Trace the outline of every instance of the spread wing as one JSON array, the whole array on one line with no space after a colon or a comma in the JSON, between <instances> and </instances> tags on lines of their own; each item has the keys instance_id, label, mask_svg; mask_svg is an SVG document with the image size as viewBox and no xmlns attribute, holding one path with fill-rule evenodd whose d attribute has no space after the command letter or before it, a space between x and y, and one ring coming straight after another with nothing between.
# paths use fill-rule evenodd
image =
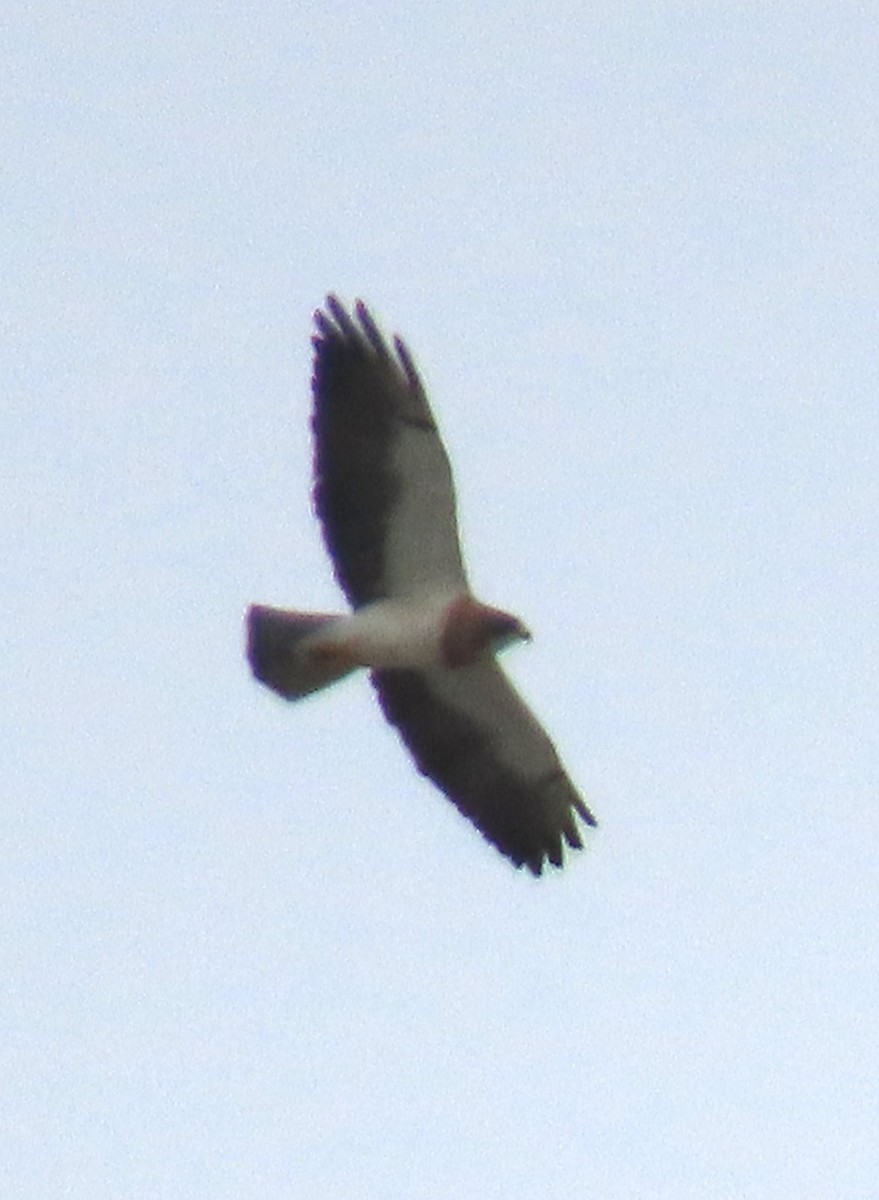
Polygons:
<instances>
[{"instance_id":1,"label":"spread wing","mask_svg":"<svg viewBox=\"0 0 879 1200\"><path fill-rule=\"evenodd\" d=\"M383 598L404 596L423 590L467 586L458 538L453 482L449 463L424 390L408 350L398 337L391 351L362 301L356 304L353 318L334 296L328 296L325 308L315 313L313 392L313 428L315 440L315 505L339 582L354 608Z\"/></svg>"},{"instance_id":2,"label":"spread wing","mask_svg":"<svg viewBox=\"0 0 879 1200\"><path fill-rule=\"evenodd\" d=\"M494 659L453 670L444 669L375 671L372 677L385 715L398 729L422 773L431 778L492 844L519 866L525 865L538 876L547 860L557 867L563 864L563 845L583 847L576 817L591 826L597 822L567 777L552 743Z\"/></svg>"}]
</instances>

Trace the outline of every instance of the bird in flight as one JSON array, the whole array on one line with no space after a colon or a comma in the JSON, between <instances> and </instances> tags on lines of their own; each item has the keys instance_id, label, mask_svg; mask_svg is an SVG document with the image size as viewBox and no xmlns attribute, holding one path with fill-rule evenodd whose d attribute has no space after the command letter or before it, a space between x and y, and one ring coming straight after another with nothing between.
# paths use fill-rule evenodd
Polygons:
<instances>
[{"instance_id":1,"label":"bird in flight","mask_svg":"<svg viewBox=\"0 0 879 1200\"><path fill-rule=\"evenodd\" d=\"M247 655L255 677L287 700L301 699L361 668L368 669L385 716L397 729L417 765L496 848L516 864L539 876L547 862L562 867L564 846L582 848L580 821L592 827L596 821L565 772L554 746L497 661L497 652L531 636L517 617L478 601L470 592L460 546L450 465L423 386L407 346L397 336L389 346L364 303L357 301L352 315L332 294L315 314L313 376L314 502L337 579L354 611L345 615L288 611L255 604L247 613Z\"/></svg>"}]
</instances>

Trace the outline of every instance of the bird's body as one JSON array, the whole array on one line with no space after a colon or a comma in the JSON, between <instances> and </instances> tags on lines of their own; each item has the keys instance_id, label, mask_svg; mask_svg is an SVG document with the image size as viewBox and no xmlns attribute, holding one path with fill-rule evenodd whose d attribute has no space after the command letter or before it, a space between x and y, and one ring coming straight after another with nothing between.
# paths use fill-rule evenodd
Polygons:
<instances>
[{"instance_id":1,"label":"bird's body","mask_svg":"<svg viewBox=\"0 0 879 1200\"><path fill-rule=\"evenodd\" d=\"M388 599L377 601L358 610L339 624L329 629L323 642L318 644L317 653L338 651L349 654L356 665L378 669L423 668L443 663L443 635L449 612L458 600L458 595L441 594L428 594L423 598Z\"/></svg>"},{"instance_id":2,"label":"bird's body","mask_svg":"<svg viewBox=\"0 0 879 1200\"><path fill-rule=\"evenodd\" d=\"M361 667L370 669L384 714L397 727L419 766L505 855L539 875L545 861L562 865L562 842L578 849L582 844L576 818L593 825L594 818L569 781L547 736L497 664L495 654L513 641L531 637L515 616L477 601L470 592L459 544L451 470L427 398L407 348L396 338L392 354L365 306L358 302L354 319L332 295L316 314L313 427L315 438L315 504L337 575L354 611L348 615L299 613L253 605L248 614L248 654L255 676L287 699L301 699Z\"/></svg>"}]
</instances>

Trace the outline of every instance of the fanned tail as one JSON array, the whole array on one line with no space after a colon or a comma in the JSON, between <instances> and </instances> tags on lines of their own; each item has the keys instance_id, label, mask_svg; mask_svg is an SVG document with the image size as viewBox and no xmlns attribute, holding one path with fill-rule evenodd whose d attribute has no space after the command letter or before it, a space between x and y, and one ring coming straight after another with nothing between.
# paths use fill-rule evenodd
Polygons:
<instances>
[{"instance_id":1,"label":"fanned tail","mask_svg":"<svg viewBox=\"0 0 879 1200\"><path fill-rule=\"evenodd\" d=\"M309 653L314 636L333 623L345 619L331 614L317 614L282 610L255 604L247 612L247 655L253 673L258 680L288 700L299 699L326 687L347 675L355 668L337 658Z\"/></svg>"}]
</instances>

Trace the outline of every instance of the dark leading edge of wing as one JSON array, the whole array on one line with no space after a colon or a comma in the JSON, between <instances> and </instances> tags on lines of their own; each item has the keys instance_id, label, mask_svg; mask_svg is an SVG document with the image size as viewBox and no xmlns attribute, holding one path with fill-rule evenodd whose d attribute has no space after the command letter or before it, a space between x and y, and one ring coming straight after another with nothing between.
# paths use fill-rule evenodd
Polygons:
<instances>
[{"instance_id":1,"label":"dark leading edge of wing","mask_svg":"<svg viewBox=\"0 0 879 1200\"><path fill-rule=\"evenodd\" d=\"M315 474L314 501L337 578L352 605L358 607L384 597L388 587L387 530L393 510L404 501L405 483L393 455L403 428L417 428L434 435L441 455L442 451L425 393L408 351L400 339L395 337L393 354L364 304L355 303L355 320L332 294L315 316L312 425L315 442Z\"/></svg>"},{"instance_id":2,"label":"dark leading edge of wing","mask_svg":"<svg viewBox=\"0 0 879 1200\"><path fill-rule=\"evenodd\" d=\"M398 728L421 773L429 777L493 845L520 867L525 865L538 877L547 861L561 868L565 843L574 850L584 846L577 824L577 816L587 825L596 826L596 820L566 775L548 738L529 715L518 734L533 745L547 769L537 779L527 779L504 760L492 724L495 714L480 723L451 704L432 686L426 673L412 670L373 671L372 679L387 719ZM498 668L497 688L510 686Z\"/></svg>"}]
</instances>

